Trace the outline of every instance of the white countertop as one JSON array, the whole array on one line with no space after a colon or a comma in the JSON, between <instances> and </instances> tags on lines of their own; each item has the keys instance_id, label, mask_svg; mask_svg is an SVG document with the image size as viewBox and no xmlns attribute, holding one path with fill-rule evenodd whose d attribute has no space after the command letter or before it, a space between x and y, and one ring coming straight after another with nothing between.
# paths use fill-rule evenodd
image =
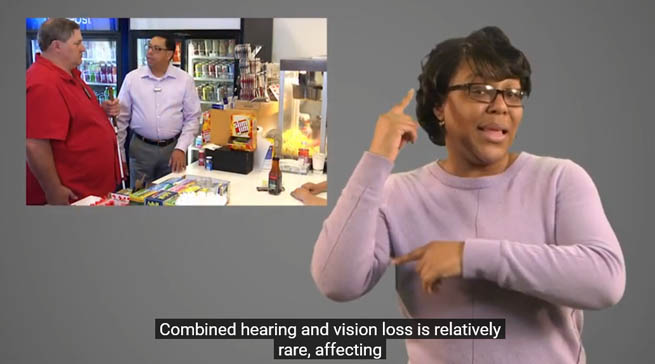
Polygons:
<instances>
[{"instance_id":1,"label":"white countertop","mask_svg":"<svg viewBox=\"0 0 655 364\"><path fill-rule=\"evenodd\" d=\"M257 191L257 186L265 186L264 181L268 181L269 169L254 170L246 175L235 173L214 170L210 171L198 166L196 161L193 164L189 165L184 173L172 173L153 182L160 183L167 179L184 175L191 175L215 178L230 181L228 206L263 206L296 205L304 205L289 194L306 182L318 183L327 180L327 174L313 174L311 171L308 175L304 175L289 173L283 173L283 186L285 190L276 196L264 191ZM327 199L327 192L318 195L318 197Z\"/></svg>"}]
</instances>

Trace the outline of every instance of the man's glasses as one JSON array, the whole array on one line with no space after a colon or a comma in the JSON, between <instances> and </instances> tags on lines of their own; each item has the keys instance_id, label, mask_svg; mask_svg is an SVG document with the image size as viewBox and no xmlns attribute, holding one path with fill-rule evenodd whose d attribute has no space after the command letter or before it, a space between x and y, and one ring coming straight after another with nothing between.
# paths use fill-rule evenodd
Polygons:
<instances>
[{"instance_id":1,"label":"man's glasses","mask_svg":"<svg viewBox=\"0 0 655 364\"><path fill-rule=\"evenodd\" d=\"M523 106L523 100L527 94L523 90L512 88L501 90L494 87L488 84L478 83L469 83L465 84L455 85L448 87L447 91L460 90L466 90L469 96L474 100L485 103L493 103L498 94L502 94L506 105L510 107L519 107Z\"/></svg>"},{"instance_id":2,"label":"man's glasses","mask_svg":"<svg viewBox=\"0 0 655 364\"><path fill-rule=\"evenodd\" d=\"M155 45L155 46L148 44L147 46L147 50L150 50L157 53L162 52L160 51L171 50L169 49L160 47Z\"/></svg>"}]
</instances>

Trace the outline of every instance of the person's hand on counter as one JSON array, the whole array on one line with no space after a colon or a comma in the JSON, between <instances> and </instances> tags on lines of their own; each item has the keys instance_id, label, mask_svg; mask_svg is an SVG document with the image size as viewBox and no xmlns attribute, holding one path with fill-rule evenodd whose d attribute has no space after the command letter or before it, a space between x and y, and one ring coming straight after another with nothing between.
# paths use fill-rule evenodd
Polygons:
<instances>
[{"instance_id":1,"label":"person's hand on counter","mask_svg":"<svg viewBox=\"0 0 655 364\"><path fill-rule=\"evenodd\" d=\"M120 112L120 108L119 99L116 99L112 100L107 100L103 101L102 106L103 110L104 110L108 117L114 117L118 116Z\"/></svg>"},{"instance_id":2,"label":"person's hand on counter","mask_svg":"<svg viewBox=\"0 0 655 364\"><path fill-rule=\"evenodd\" d=\"M179 149L175 149L172 153L169 161L169 165L171 168L172 172L178 173L180 172L184 172L186 167L186 156L185 152Z\"/></svg>"},{"instance_id":3,"label":"person's hand on counter","mask_svg":"<svg viewBox=\"0 0 655 364\"><path fill-rule=\"evenodd\" d=\"M324 206L327 204L327 200L316 196L306 188L300 187L291 192L291 196L302 202L305 205L320 206Z\"/></svg>"},{"instance_id":4,"label":"person's hand on counter","mask_svg":"<svg viewBox=\"0 0 655 364\"><path fill-rule=\"evenodd\" d=\"M328 191L327 190L327 181L324 181L317 184L315 183L309 182L302 185L301 188L308 190L311 194L316 195L320 193Z\"/></svg>"}]
</instances>

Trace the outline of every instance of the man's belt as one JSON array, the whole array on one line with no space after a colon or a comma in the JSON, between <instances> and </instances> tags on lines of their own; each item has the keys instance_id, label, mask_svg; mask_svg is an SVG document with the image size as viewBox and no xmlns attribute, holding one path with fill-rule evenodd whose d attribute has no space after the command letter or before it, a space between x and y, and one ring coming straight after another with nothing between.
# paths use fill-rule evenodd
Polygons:
<instances>
[{"instance_id":1,"label":"man's belt","mask_svg":"<svg viewBox=\"0 0 655 364\"><path fill-rule=\"evenodd\" d=\"M176 141L179 136L179 134L173 138L161 140L154 140L146 138L142 136L135 132L134 134L136 138L137 138L145 142L145 143L157 146L163 147L168 145Z\"/></svg>"}]
</instances>

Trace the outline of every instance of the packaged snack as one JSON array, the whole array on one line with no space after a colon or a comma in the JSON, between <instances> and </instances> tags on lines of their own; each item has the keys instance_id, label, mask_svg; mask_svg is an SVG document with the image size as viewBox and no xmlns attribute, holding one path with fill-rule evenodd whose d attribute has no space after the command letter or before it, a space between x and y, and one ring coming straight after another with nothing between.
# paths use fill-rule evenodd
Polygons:
<instances>
[{"instance_id":1,"label":"packaged snack","mask_svg":"<svg viewBox=\"0 0 655 364\"><path fill-rule=\"evenodd\" d=\"M178 196L176 192L169 191L163 190L165 191L160 191L154 194L147 197L144 204L147 206L160 206L164 205L167 200Z\"/></svg>"},{"instance_id":2,"label":"packaged snack","mask_svg":"<svg viewBox=\"0 0 655 364\"><path fill-rule=\"evenodd\" d=\"M211 128L210 113L209 111L205 111L202 115L202 119L203 121L201 130L201 134L202 144L206 144L210 142Z\"/></svg>"},{"instance_id":3,"label":"packaged snack","mask_svg":"<svg viewBox=\"0 0 655 364\"><path fill-rule=\"evenodd\" d=\"M89 206L114 206L116 201L110 198L104 198L99 201L93 203Z\"/></svg>"},{"instance_id":4,"label":"packaged snack","mask_svg":"<svg viewBox=\"0 0 655 364\"><path fill-rule=\"evenodd\" d=\"M110 193L109 196L112 199L116 201L116 205L120 206L124 206L129 205L130 201L130 195L132 191L132 190L127 188L119 191Z\"/></svg>"},{"instance_id":5,"label":"packaged snack","mask_svg":"<svg viewBox=\"0 0 655 364\"><path fill-rule=\"evenodd\" d=\"M233 150L238 150L251 152L256 149L256 131L255 118L250 115L235 114L231 116L231 121L230 125L231 129L231 136L228 142L228 147Z\"/></svg>"},{"instance_id":6,"label":"packaged snack","mask_svg":"<svg viewBox=\"0 0 655 364\"><path fill-rule=\"evenodd\" d=\"M157 190L145 189L141 189L130 194L130 201L135 202L133 203L143 204L146 198L158 192Z\"/></svg>"}]
</instances>

